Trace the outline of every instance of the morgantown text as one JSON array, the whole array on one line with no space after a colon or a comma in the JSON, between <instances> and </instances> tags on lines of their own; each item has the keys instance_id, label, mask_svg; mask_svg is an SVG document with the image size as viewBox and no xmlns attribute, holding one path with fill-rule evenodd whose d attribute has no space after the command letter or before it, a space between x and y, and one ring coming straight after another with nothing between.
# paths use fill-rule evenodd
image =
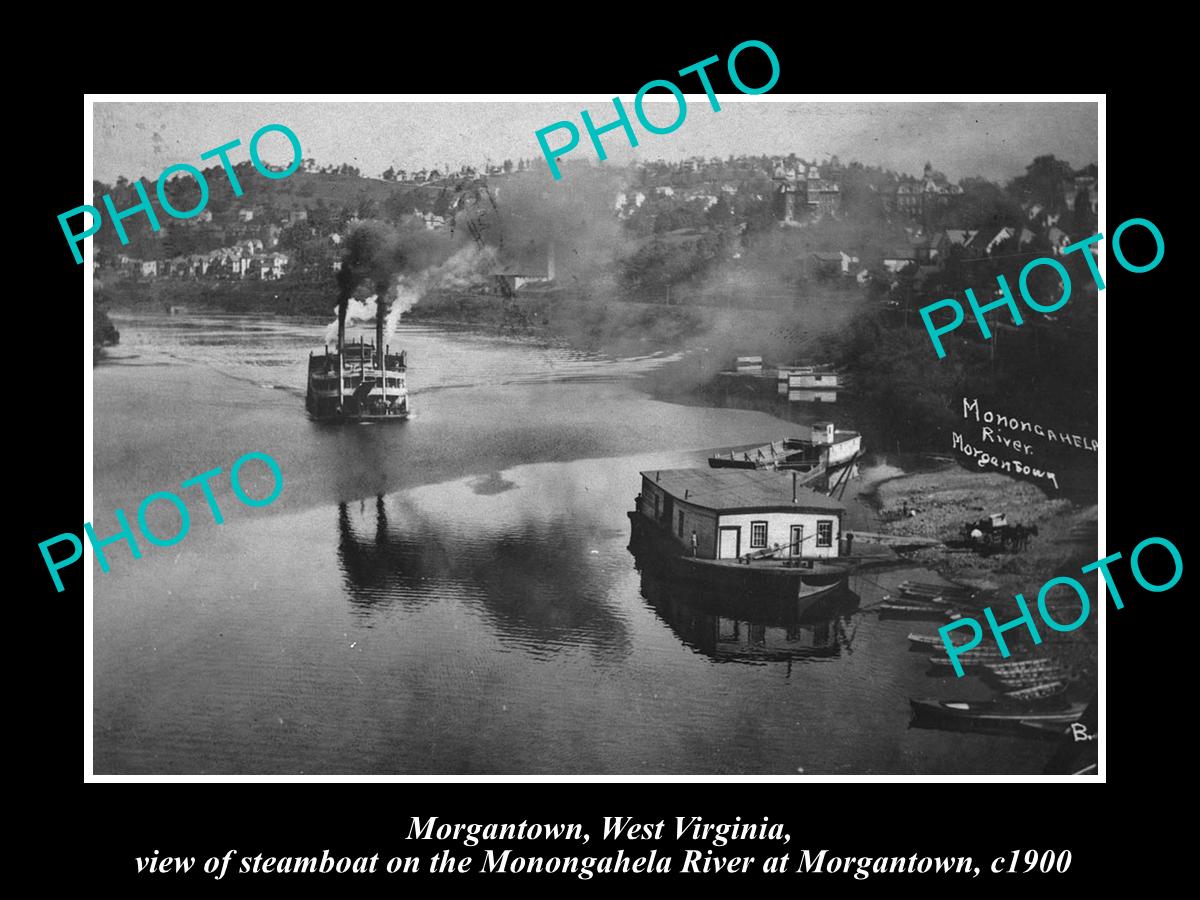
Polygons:
<instances>
[{"instance_id":1,"label":"morgantown text","mask_svg":"<svg viewBox=\"0 0 1200 900\"><path fill-rule=\"evenodd\" d=\"M460 841L464 846L473 847L484 841L557 839L578 841L586 845L591 838L579 824L531 824L526 822L497 824L438 823L437 816L426 819L412 817L407 839L446 840ZM787 844L790 840L781 823L770 823L766 816L762 823L742 822L741 816L736 816L734 823L713 823L694 817L676 817L674 837L678 840L706 841L719 848L733 840L775 840ZM603 840L662 839L666 821L661 820L655 823L639 823L628 817L604 817Z\"/></svg>"},{"instance_id":2,"label":"morgantown text","mask_svg":"<svg viewBox=\"0 0 1200 900\"><path fill-rule=\"evenodd\" d=\"M646 131L658 135L671 134L683 124L687 113L687 103L679 87L669 80L657 79L645 83L638 91L633 104L636 117ZM736 46L731 52L727 61L728 74L735 87L743 94L756 95L767 92L777 83L780 72L779 61L775 53L766 43L755 40L747 40ZM580 133L574 122L563 120L534 132L555 181L561 179L562 175L558 165L558 158L564 156L579 144ZM599 136L616 129L623 129L631 147L637 147L640 143L619 96L612 98L617 117L614 121L597 128L588 111L580 111L581 118L600 161L607 160L607 155ZM765 85L755 88L748 87L737 74L736 61L739 54L750 47L763 51L770 63L773 74ZM677 116L670 125L660 126L650 123L643 106L645 94L655 88L667 89L673 95L678 106ZM680 76L696 73L707 95L711 108L715 112L721 108L705 69L720 60L719 56L715 55L677 71ZM565 130L568 134L567 141L557 148L550 148L546 135L557 130Z\"/></svg>"},{"instance_id":3,"label":"morgantown text","mask_svg":"<svg viewBox=\"0 0 1200 900\"><path fill-rule=\"evenodd\" d=\"M1020 272L1018 283L1019 292L1026 305L1036 312L1049 315L1065 306L1071 295L1071 279L1064 265L1056 259L1044 257L1028 262ZM1123 268L1133 273L1144 273L1157 267L1164 257L1165 245L1161 232L1152 222L1143 218L1131 218L1117 227L1110 240L1113 255ZM957 329L965 320L963 307L957 299L949 298L921 307L919 311L939 360L947 355L941 341L941 336ZM1000 288L995 292L999 298L981 307L969 287L964 293L984 340L989 340L993 337L983 314L1007 305L1014 326L1023 325L1022 316L1014 300L1010 286L1003 275L995 275ZM1156 242L1156 256L1144 266L1130 263L1121 250L1120 239L1126 229L1135 225L1148 229ZM1039 266L1048 266L1055 270L1062 284L1062 296L1054 303L1043 305L1032 298L1029 292L1028 281L1030 274ZM1106 287L1089 246L1102 240L1104 234L1098 233L1061 249L1061 256L1065 256L1078 251L1087 264L1098 289L1102 290ZM935 327L931 316L932 312L943 308L952 309L953 319L947 324Z\"/></svg>"},{"instance_id":4,"label":"morgantown text","mask_svg":"<svg viewBox=\"0 0 1200 900\"><path fill-rule=\"evenodd\" d=\"M176 163L163 170L157 181L156 190L159 202L165 212L176 219L189 219L201 214L208 203L209 191L207 182L201 170L187 163ZM301 145L295 133L289 127L279 124L268 124L257 130L251 138L249 146L250 160L255 169L266 178L277 180L286 178L298 169L302 161ZM102 225L101 211L92 205L85 204L57 216L58 220L78 265L84 261L78 246L81 241L99 231ZM117 212L110 195L105 194L102 199L122 245L127 245L130 241L121 221L140 212L144 212L154 232L158 232L161 226L142 183L139 179L132 184L141 202L123 211ZM196 180L200 193L199 203L192 210L180 211L172 207L167 198L165 188L168 178L177 172L184 172ZM283 171L275 171L262 162L258 145L262 137L269 132L278 132L286 136L291 145L294 159ZM236 198L244 193L228 153L242 144L238 138L220 146L202 153L200 160L219 158ZM92 225L76 235L66 221L80 213L92 216Z\"/></svg>"},{"instance_id":5,"label":"morgantown text","mask_svg":"<svg viewBox=\"0 0 1200 900\"><path fill-rule=\"evenodd\" d=\"M190 531L190 515L184 501L172 491L158 491L147 496L138 507L136 516L141 536L153 546L170 547L180 543ZM256 451L247 453L237 459L231 468L230 479L233 493L242 504L252 507L264 507L273 503L281 494L283 487L283 477L279 464L268 454ZM83 548L81 539L73 533L64 533L37 544L58 592L62 592L64 587L58 571L81 560ZM141 558L142 554L133 530L124 511L118 508L114 512L121 529L107 538L97 538L91 522L85 523L83 527L103 572L108 573L111 569L103 548L119 541L126 541L134 559ZM255 499L245 492L239 478L241 467L251 460L260 460L270 469L274 483L273 491L265 498ZM166 500L178 510L181 522L178 533L170 538L161 537L150 531L146 521L147 510L158 500ZM207 502L215 523L220 526L225 521L209 482L221 473L221 468L217 467L180 482L182 488L199 487ZM71 543L73 550L68 558L55 561L51 556L50 547L63 541Z\"/></svg>"},{"instance_id":6,"label":"morgantown text","mask_svg":"<svg viewBox=\"0 0 1200 900\"><path fill-rule=\"evenodd\" d=\"M1082 583L1070 577L1060 576L1047 581L1039 591L1037 604L1040 618L1052 631L1069 632L1080 628L1090 615L1091 605L1088 594ZM1129 559L1130 568L1135 579L1144 589L1153 593L1161 593L1173 587L1181 578L1183 570L1181 554L1172 542L1162 537L1151 537L1144 540L1134 548ZM962 677L965 672L958 658L979 645L983 637L982 627L975 618L963 617L938 629L957 677ZM1009 658L1010 652L1003 636L1005 632L1024 624L1036 646L1042 642L1042 637L1021 593L1014 594L1021 616L1003 624L998 623L991 608L986 606L982 611L1003 658ZM1174 563L1174 574L1166 583L1155 585L1144 578L1139 565L1139 556L1151 544L1166 547ZM1076 592L1081 604L1080 614L1074 621L1067 624L1060 623L1051 616L1046 603L1049 593L1057 586L1067 586ZM1116 608L1121 610L1125 605L1108 569L1108 565L1123 558L1119 552L1082 567L1081 572L1085 574L1099 569ZM968 626L974 635L964 644L955 644L950 637L952 630Z\"/></svg>"},{"instance_id":7,"label":"morgantown text","mask_svg":"<svg viewBox=\"0 0 1200 900\"><path fill-rule=\"evenodd\" d=\"M965 454L975 458L978 466L982 468L990 464L1001 471L1043 477L1052 482L1057 489L1059 487L1055 473L1046 471L1026 464L1019 460L1003 460L979 448L966 443L963 436L956 432L952 432L952 449L960 450Z\"/></svg>"}]
</instances>

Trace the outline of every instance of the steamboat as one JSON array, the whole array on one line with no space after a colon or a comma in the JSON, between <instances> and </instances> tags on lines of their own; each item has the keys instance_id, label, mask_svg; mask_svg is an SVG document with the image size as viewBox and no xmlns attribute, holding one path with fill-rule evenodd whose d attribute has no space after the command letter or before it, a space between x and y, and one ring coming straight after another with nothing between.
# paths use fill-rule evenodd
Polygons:
<instances>
[{"instance_id":1,"label":"steamboat","mask_svg":"<svg viewBox=\"0 0 1200 900\"><path fill-rule=\"evenodd\" d=\"M402 421L410 417L411 408L406 379L406 352L392 354L383 341L383 315L377 315L375 343L370 343L361 338L357 343L346 340L344 320L340 318L336 352L331 353L328 344L320 354L309 352L306 407L310 416L316 420L350 422Z\"/></svg>"}]
</instances>

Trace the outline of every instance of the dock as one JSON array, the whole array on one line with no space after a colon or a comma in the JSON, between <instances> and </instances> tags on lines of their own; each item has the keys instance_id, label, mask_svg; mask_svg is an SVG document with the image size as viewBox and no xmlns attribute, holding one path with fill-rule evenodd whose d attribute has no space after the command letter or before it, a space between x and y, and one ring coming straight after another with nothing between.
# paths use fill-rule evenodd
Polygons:
<instances>
[{"instance_id":1,"label":"dock","mask_svg":"<svg viewBox=\"0 0 1200 900\"><path fill-rule=\"evenodd\" d=\"M861 541L865 543L876 543L884 546L897 547L944 548L943 542L937 539L908 536L890 535L855 530L845 532L845 537L853 537L854 542Z\"/></svg>"}]
</instances>

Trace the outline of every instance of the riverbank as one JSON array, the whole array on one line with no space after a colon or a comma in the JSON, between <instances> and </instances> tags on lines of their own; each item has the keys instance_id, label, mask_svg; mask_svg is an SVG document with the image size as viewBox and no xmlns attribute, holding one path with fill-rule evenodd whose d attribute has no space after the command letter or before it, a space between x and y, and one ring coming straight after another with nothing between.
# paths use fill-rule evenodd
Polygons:
<instances>
[{"instance_id":1,"label":"riverbank","mask_svg":"<svg viewBox=\"0 0 1200 900\"><path fill-rule=\"evenodd\" d=\"M959 539L964 525L994 513L1006 513L1009 523L1039 529L1025 550L984 555L973 551L922 550L913 554L913 560L928 566L950 580L1005 594L1034 592L1048 579L1060 573L1079 572L1080 567L1096 559L1095 531L1097 508L1060 496L1050 496L1035 484L992 472L972 472L952 463L943 463L937 470L897 474L875 484L868 498L878 511L884 533L947 540ZM904 515L905 509L916 514Z\"/></svg>"}]
</instances>

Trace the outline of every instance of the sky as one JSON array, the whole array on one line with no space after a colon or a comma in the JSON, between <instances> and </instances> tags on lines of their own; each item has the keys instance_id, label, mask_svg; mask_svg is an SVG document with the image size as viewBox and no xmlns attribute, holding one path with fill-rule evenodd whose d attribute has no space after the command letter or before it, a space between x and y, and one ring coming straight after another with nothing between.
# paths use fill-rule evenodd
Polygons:
<instances>
[{"instance_id":1,"label":"sky","mask_svg":"<svg viewBox=\"0 0 1200 900\"><path fill-rule=\"evenodd\" d=\"M475 165L542 156L534 132L564 119L574 122L581 135L580 143L565 159L598 161L578 114L587 108L597 128L616 119L611 99L564 101L557 97L553 102L445 102L97 102L94 107L94 178L112 184L118 176L155 178L168 166L182 161L203 168L217 161L200 162L201 153L238 138L243 145L229 153L232 163L248 160L248 140L262 125L280 123L294 130L304 153L321 165L348 163L374 178L390 166L410 170ZM643 130L634 114L632 97L622 97L640 143L633 149L620 128L601 136L610 161L620 164L640 158L676 160L688 157L795 153L807 161L833 156L919 175L927 159L954 181L970 175L1003 182L1021 173L1036 155L1052 154L1078 168L1098 160L1097 104L1093 102L994 103L932 102L808 103L766 95L755 97L719 95L720 111L713 111L705 95L687 95L686 117L677 130L664 136ZM284 135L268 134L259 146L266 162L290 163L290 147ZM678 114L674 100L667 93L661 109L645 106L651 121L665 126ZM563 130L547 136L554 147L567 136Z\"/></svg>"}]
</instances>

